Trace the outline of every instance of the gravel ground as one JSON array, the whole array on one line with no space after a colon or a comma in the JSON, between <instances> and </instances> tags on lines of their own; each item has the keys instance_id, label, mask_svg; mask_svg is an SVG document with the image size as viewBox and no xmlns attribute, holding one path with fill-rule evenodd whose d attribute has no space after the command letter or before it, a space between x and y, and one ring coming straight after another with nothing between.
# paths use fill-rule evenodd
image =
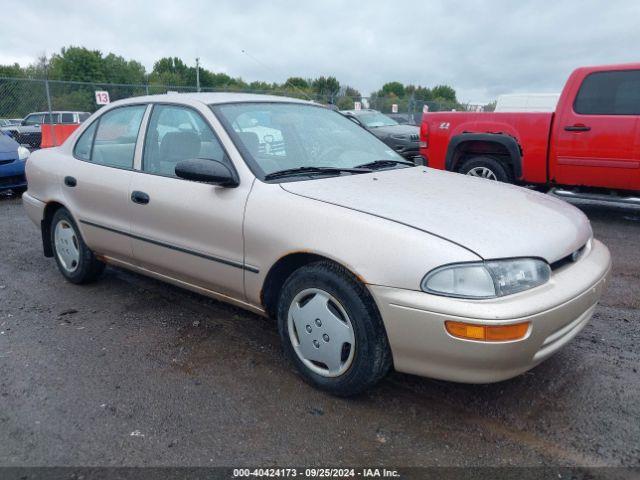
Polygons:
<instances>
[{"instance_id":1,"label":"gravel ground","mask_svg":"<svg viewBox=\"0 0 640 480\"><path fill-rule=\"evenodd\" d=\"M80 287L64 282L52 259L43 258L38 230L26 219L19 199L4 196L0 203L0 466L69 465L126 465L133 466L292 465L499 466L510 465L585 466L640 466L640 242L640 212L591 206L582 207L591 219L596 235L613 251L614 277L590 324L565 349L527 374L499 384L474 386L438 381L394 373L368 394L347 400L333 398L304 384L283 359L274 322L142 276L109 267L99 283Z\"/></svg>"}]
</instances>

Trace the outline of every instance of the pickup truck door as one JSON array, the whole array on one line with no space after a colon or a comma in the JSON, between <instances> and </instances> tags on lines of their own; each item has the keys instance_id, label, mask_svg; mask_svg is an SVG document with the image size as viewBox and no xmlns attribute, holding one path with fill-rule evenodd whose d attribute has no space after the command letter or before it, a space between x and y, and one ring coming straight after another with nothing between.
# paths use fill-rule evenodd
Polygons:
<instances>
[{"instance_id":1,"label":"pickup truck door","mask_svg":"<svg viewBox=\"0 0 640 480\"><path fill-rule=\"evenodd\" d=\"M592 72L573 87L573 93L569 92L568 99L576 98L571 105L571 100L564 102L555 123L553 145L550 160L550 179L559 184L592 186L619 189L640 190L640 70L617 70Z\"/></svg>"}]
</instances>

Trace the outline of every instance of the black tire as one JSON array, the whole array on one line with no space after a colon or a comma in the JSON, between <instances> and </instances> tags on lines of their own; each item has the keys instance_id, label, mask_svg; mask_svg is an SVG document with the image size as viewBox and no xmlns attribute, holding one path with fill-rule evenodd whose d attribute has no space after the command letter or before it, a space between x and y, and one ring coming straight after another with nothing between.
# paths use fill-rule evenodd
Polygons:
<instances>
[{"instance_id":1,"label":"black tire","mask_svg":"<svg viewBox=\"0 0 640 480\"><path fill-rule=\"evenodd\" d=\"M487 169L492 172L495 177L495 180L505 183L513 183L513 178L511 172L501 163L493 157L481 156L476 157L472 157L464 161L458 171L463 174L470 175L472 171L480 169Z\"/></svg>"},{"instance_id":2,"label":"black tire","mask_svg":"<svg viewBox=\"0 0 640 480\"><path fill-rule=\"evenodd\" d=\"M51 234L50 240L56 262L60 271L65 278L69 281L76 284L83 284L95 281L101 274L105 268L105 264L97 259L93 253L86 245L74 220L69 211L64 208L60 208L55 213L52 218L50 230ZM76 246L79 252L79 258L74 270L72 271L66 268L62 262L58 253L55 241L55 235L56 227L60 222L64 222L73 229L77 242Z\"/></svg>"},{"instance_id":3,"label":"black tire","mask_svg":"<svg viewBox=\"0 0 640 480\"><path fill-rule=\"evenodd\" d=\"M286 355L296 367L306 381L318 388L338 396L351 396L362 392L375 384L387 374L392 365L391 352L383 323L378 310L368 291L350 272L338 265L328 261L320 261L300 268L289 277L284 285L279 299L277 313L279 331ZM355 342L353 358L347 370L339 376L327 377L312 371L298 356L289 336L288 315L290 306L299 293L311 288L322 290L337 299L347 314L352 325Z\"/></svg>"}]
</instances>

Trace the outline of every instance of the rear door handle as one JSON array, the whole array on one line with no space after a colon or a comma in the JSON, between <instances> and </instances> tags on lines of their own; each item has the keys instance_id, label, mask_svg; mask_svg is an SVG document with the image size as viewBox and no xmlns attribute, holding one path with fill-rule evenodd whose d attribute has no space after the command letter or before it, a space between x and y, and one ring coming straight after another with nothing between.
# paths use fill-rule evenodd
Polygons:
<instances>
[{"instance_id":1,"label":"rear door handle","mask_svg":"<svg viewBox=\"0 0 640 480\"><path fill-rule=\"evenodd\" d=\"M576 132L590 131L592 129L591 128L585 125L581 124L574 124L576 125L565 126L564 129L565 131Z\"/></svg>"},{"instance_id":2,"label":"rear door handle","mask_svg":"<svg viewBox=\"0 0 640 480\"><path fill-rule=\"evenodd\" d=\"M64 184L69 187L75 187L77 184L77 179L71 176L65 176L64 180Z\"/></svg>"},{"instance_id":3,"label":"rear door handle","mask_svg":"<svg viewBox=\"0 0 640 480\"><path fill-rule=\"evenodd\" d=\"M139 191L133 191L131 194L131 199L134 203L141 204L148 204L150 200L150 199L149 195L143 192Z\"/></svg>"}]
</instances>

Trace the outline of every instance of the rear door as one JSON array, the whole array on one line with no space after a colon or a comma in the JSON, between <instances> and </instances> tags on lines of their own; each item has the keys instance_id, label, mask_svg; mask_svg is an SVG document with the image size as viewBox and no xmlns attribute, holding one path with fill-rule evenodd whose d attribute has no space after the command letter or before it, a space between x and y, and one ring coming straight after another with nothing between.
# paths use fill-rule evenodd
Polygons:
<instances>
[{"instance_id":1,"label":"rear door","mask_svg":"<svg viewBox=\"0 0 640 480\"><path fill-rule=\"evenodd\" d=\"M84 131L75 144L73 153L74 159L66 163L62 170L63 189L67 205L78 223L86 243L91 249L100 254L124 260L131 259L132 253L130 215L129 187L135 156L142 148L137 149L138 133L147 108L146 104L124 106L112 109L101 116Z\"/></svg>"},{"instance_id":2,"label":"rear door","mask_svg":"<svg viewBox=\"0 0 640 480\"><path fill-rule=\"evenodd\" d=\"M616 70L612 71L598 71L588 74L576 88L574 105L566 105L556 122L555 133L555 154L551 158L551 179L560 184L593 186L620 189L640 189L640 70Z\"/></svg>"},{"instance_id":3,"label":"rear door","mask_svg":"<svg viewBox=\"0 0 640 480\"><path fill-rule=\"evenodd\" d=\"M212 128L198 110L183 105L155 104L148 121L140 171L133 173L130 189L132 213L133 254L138 265L168 277L238 299L244 298L243 278L244 269L242 225L245 205L251 186L247 181L234 188L227 188L182 179L175 176L175 166L179 161L195 158L218 160L233 166Z\"/></svg>"}]
</instances>

